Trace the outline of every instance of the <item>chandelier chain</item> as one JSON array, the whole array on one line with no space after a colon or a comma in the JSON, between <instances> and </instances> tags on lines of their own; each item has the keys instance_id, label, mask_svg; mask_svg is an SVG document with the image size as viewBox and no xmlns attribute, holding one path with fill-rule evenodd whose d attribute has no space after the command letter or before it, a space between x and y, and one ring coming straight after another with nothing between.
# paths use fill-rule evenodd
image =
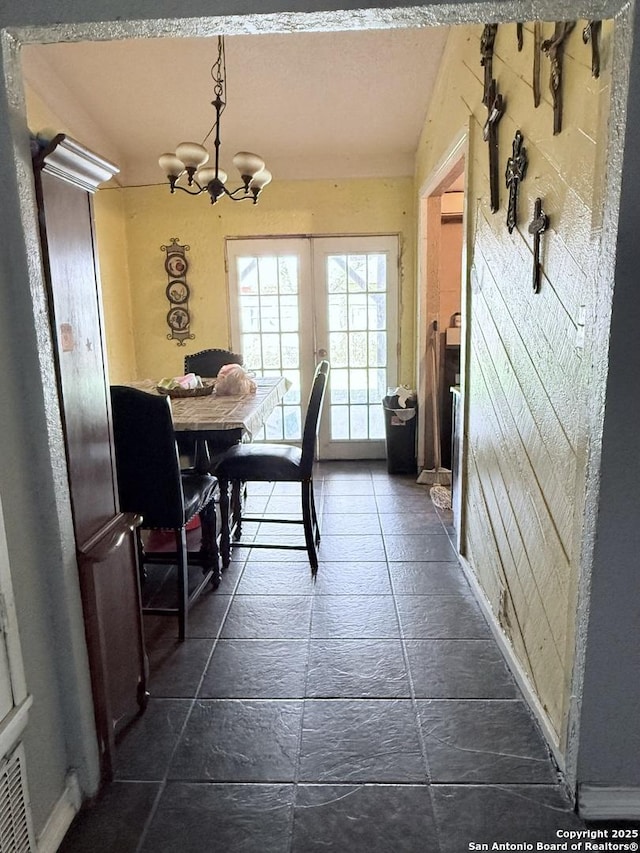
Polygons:
<instances>
[{"instance_id":1,"label":"chandelier chain","mask_svg":"<svg viewBox=\"0 0 640 853\"><path fill-rule=\"evenodd\" d=\"M218 41L218 55L216 60L212 66L210 72L211 76L214 81L214 93L215 99L220 101L220 106L218 115L221 115L226 106L226 62L224 42L224 37L220 37ZM215 128L218 121L215 121L202 141L201 145L205 145Z\"/></svg>"}]
</instances>

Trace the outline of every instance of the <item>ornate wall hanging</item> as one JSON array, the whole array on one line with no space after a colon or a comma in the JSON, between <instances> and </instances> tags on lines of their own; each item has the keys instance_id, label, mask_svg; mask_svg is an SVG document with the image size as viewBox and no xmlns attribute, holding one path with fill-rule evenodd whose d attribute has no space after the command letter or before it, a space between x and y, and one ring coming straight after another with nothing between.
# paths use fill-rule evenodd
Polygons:
<instances>
[{"instance_id":1,"label":"ornate wall hanging","mask_svg":"<svg viewBox=\"0 0 640 853\"><path fill-rule=\"evenodd\" d=\"M576 25L575 20L565 22L556 22L553 37L542 42L541 49L548 55L551 62L550 83L554 112L554 126L553 131L554 135L560 134L562 127L562 76L564 47L567 38Z\"/></svg>"},{"instance_id":2,"label":"ornate wall hanging","mask_svg":"<svg viewBox=\"0 0 640 853\"><path fill-rule=\"evenodd\" d=\"M506 105L502 95L498 93L496 81L492 79L489 87L487 103L488 115L483 132L483 139L488 142L489 159L490 200L491 210L494 214L499 209L499 158L498 135L498 124L504 113Z\"/></svg>"},{"instance_id":3,"label":"ornate wall hanging","mask_svg":"<svg viewBox=\"0 0 640 853\"><path fill-rule=\"evenodd\" d=\"M525 178L528 160L526 149L523 145L523 136L520 130L517 130L514 139L512 149L512 156L508 159L506 171L505 175L506 185L509 190L509 198L507 216L507 226L510 234L517 223L517 206L520 183Z\"/></svg>"},{"instance_id":4,"label":"ornate wall hanging","mask_svg":"<svg viewBox=\"0 0 640 853\"><path fill-rule=\"evenodd\" d=\"M533 290L536 294L540 292L541 276L540 251L541 241L541 235L547 230L549 223L549 218L542 208L542 200L538 197L535 201L533 221L529 224L528 231L534 236L533 253Z\"/></svg>"},{"instance_id":5,"label":"ornate wall hanging","mask_svg":"<svg viewBox=\"0 0 640 853\"><path fill-rule=\"evenodd\" d=\"M534 108L540 106L541 96L540 73L540 64L542 37L541 22L537 20L534 24L534 38L533 61L533 71L532 82L534 101Z\"/></svg>"},{"instance_id":6,"label":"ornate wall hanging","mask_svg":"<svg viewBox=\"0 0 640 853\"><path fill-rule=\"evenodd\" d=\"M598 79L600 72L600 38L602 22L598 20L593 20L588 22L587 26L583 30L582 37L585 44L591 42L592 50L592 76Z\"/></svg>"},{"instance_id":7,"label":"ornate wall hanging","mask_svg":"<svg viewBox=\"0 0 640 853\"><path fill-rule=\"evenodd\" d=\"M168 278L168 283L165 291L170 307L166 317L170 332L166 335L169 340L176 339L179 346L185 346L185 340L194 339L195 335L190 333L190 316L188 304L190 292L186 279L188 268L188 262L185 254L191 247L187 245L180 245L177 238L171 238L171 243L160 247L162 252L166 252L165 267Z\"/></svg>"},{"instance_id":8,"label":"ornate wall hanging","mask_svg":"<svg viewBox=\"0 0 640 853\"><path fill-rule=\"evenodd\" d=\"M498 27L498 24L486 24L481 37L481 64L484 68L484 82L483 103L488 106L489 92L490 87L493 76L492 71L492 63L495 39Z\"/></svg>"}]
</instances>

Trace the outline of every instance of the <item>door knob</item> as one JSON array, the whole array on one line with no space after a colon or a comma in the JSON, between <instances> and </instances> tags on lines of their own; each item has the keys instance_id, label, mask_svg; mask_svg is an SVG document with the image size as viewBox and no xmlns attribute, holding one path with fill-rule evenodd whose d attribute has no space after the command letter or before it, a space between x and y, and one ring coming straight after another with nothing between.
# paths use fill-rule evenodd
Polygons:
<instances>
[{"instance_id":1,"label":"door knob","mask_svg":"<svg viewBox=\"0 0 640 853\"><path fill-rule=\"evenodd\" d=\"M320 358L326 358L327 356L327 350L325 349L319 349L317 352L317 353Z\"/></svg>"}]
</instances>

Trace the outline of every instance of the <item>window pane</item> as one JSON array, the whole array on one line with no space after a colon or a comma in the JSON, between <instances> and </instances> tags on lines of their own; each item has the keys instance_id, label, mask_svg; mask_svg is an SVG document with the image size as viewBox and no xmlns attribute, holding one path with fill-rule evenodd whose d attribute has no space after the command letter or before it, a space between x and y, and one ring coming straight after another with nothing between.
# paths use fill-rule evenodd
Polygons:
<instances>
[{"instance_id":1,"label":"window pane","mask_svg":"<svg viewBox=\"0 0 640 853\"><path fill-rule=\"evenodd\" d=\"M273 294L278 292L278 269L277 258L272 256L258 258L259 282L260 294Z\"/></svg>"},{"instance_id":2,"label":"window pane","mask_svg":"<svg viewBox=\"0 0 640 853\"><path fill-rule=\"evenodd\" d=\"M295 369L299 367L299 338L298 334L281 334L282 358L282 365L285 370L291 369Z\"/></svg>"},{"instance_id":3,"label":"window pane","mask_svg":"<svg viewBox=\"0 0 640 853\"><path fill-rule=\"evenodd\" d=\"M343 440L349 438L349 409L345 406L332 406L330 410L331 414L331 438L335 440Z\"/></svg>"},{"instance_id":4,"label":"window pane","mask_svg":"<svg viewBox=\"0 0 640 853\"><path fill-rule=\"evenodd\" d=\"M251 294L258 294L258 274L257 259L252 257L237 258L237 268L239 287L240 293Z\"/></svg>"},{"instance_id":5,"label":"window pane","mask_svg":"<svg viewBox=\"0 0 640 853\"><path fill-rule=\"evenodd\" d=\"M279 258L279 270L280 274L279 287L281 293L286 294L298 294L298 259L294 256L284 256Z\"/></svg>"},{"instance_id":6,"label":"window pane","mask_svg":"<svg viewBox=\"0 0 640 853\"><path fill-rule=\"evenodd\" d=\"M387 356L386 348L387 336L385 332L371 332L368 337L369 363L369 367L382 367L386 366Z\"/></svg>"},{"instance_id":7,"label":"window pane","mask_svg":"<svg viewBox=\"0 0 640 853\"><path fill-rule=\"evenodd\" d=\"M365 330L367 327L368 314L367 309L367 298L366 294L350 294L349 301L349 328L352 330Z\"/></svg>"},{"instance_id":8,"label":"window pane","mask_svg":"<svg viewBox=\"0 0 640 853\"><path fill-rule=\"evenodd\" d=\"M366 289L367 259L367 255L348 255L348 288L349 292L362 292Z\"/></svg>"},{"instance_id":9,"label":"window pane","mask_svg":"<svg viewBox=\"0 0 640 853\"><path fill-rule=\"evenodd\" d=\"M335 295L329 295L328 302L328 311L329 329L335 331L342 330L346 330L347 326L347 299L346 295Z\"/></svg>"},{"instance_id":10,"label":"window pane","mask_svg":"<svg viewBox=\"0 0 640 853\"><path fill-rule=\"evenodd\" d=\"M346 258L343 256L338 256L334 255L327 258L327 289L329 294L346 292L347 288L346 267Z\"/></svg>"},{"instance_id":11,"label":"window pane","mask_svg":"<svg viewBox=\"0 0 640 853\"><path fill-rule=\"evenodd\" d=\"M386 294L368 294L368 328L381 330L386 328Z\"/></svg>"},{"instance_id":12,"label":"window pane","mask_svg":"<svg viewBox=\"0 0 640 853\"><path fill-rule=\"evenodd\" d=\"M276 332L280 330L279 307L278 296L261 296L260 300L261 320L261 332Z\"/></svg>"},{"instance_id":13,"label":"window pane","mask_svg":"<svg viewBox=\"0 0 640 853\"><path fill-rule=\"evenodd\" d=\"M348 366L348 336L344 333L331 333L329 336L329 358L333 369Z\"/></svg>"},{"instance_id":14,"label":"window pane","mask_svg":"<svg viewBox=\"0 0 640 853\"><path fill-rule=\"evenodd\" d=\"M332 369L330 379L331 403L341 403L346 404L348 401L348 379L349 375L347 370Z\"/></svg>"},{"instance_id":15,"label":"window pane","mask_svg":"<svg viewBox=\"0 0 640 853\"><path fill-rule=\"evenodd\" d=\"M372 439L381 439L385 438L385 430L382 406L380 402L377 406L373 405L369 407L369 437Z\"/></svg>"},{"instance_id":16,"label":"window pane","mask_svg":"<svg viewBox=\"0 0 640 853\"><path fill-rule=\"evenodd\" d=\"M387 258L385 254L368 254L368 287L370 291L382 291L386 290L386 276L387 278L386 263Z\"/></svg>"},{"instance_id":17,"label":"window pane","mask_svg":"<svg viewBox=\"0 0 640 853\"><path fill-rule=\"evenodd\" d=\"M377 402L381 402L386 394L387 388L387 377L386 370L375 369L371 369L368 371L369 375L369 403L374 404Z\"/></svg>"},{"instance_id":18,"label":"window pane","mask_svg":"<svg viewBox=\"0 0 640 853\"><path fill-rule=\"evenodd\" d=\"M363 332L354 332L349 335L349 364L353 367L367 367L367 334Z\"/></svg>"},{"instance_id":19,"label":"window pane","mask_svg":"<svg viewBox=\"0 0 640 853\"><path fill-rule=\"evenodd\" d=\"M351 422L350 437L353 439L368 439L368 406L350 406Z\"/></svg>"},{"instance_id":20,"label":"window pane","mask_svg":"<svg viewBox=\"0 0 640 853\"><path fill-rule=\"evenodd\" d=\"M299 317L298 300L297 296L282 296L280 300L280 322L282 331L297 331L299 327Z\"/></svg>"},{"instance_id":21,"label":"window pane","mask_svg":"<svg viewBox=\"0 0 640 853\"><path fill-rule=\"evenodd\" d=\"M283 406L284 422L284 438L288 440L293 440L300 439L302 435L301 420L301 410L299 406Z\"/></svg>"},{"instance_id":22,"label":"window pane","mask_svg":"<svg viewBox=\"0 0 640 853\"><path fill-rule=\"evenodd\" d=\"M350 388L349 399L351 404L361 404L368 403L368 371L363 369L350 371Z\"/></svg>"}]
</instances>

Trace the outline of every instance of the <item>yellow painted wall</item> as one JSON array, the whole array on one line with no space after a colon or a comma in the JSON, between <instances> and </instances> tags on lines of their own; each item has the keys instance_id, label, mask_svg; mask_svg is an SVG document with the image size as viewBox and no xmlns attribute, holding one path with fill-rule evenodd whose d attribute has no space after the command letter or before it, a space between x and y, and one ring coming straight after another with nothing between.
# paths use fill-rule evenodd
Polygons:
<instances>
[{"instance_id":1,"label":"yellow painted wall","mask_svg":"<svg viewBox=\"0 0 640 853\"><path fill-rule=\"evenodd\" d=\"M261 236L399 233L401 250L399 325L399 382L413 385L415 381L414 361L415 307L415 216L412 179L316 181L279 181L276 177L263 194L258 205L223 200L211 207L207 197L193 198L179 192L171 196L167 186L136 188L103 188L94 196L94 204L110 381L115 384L134 378L156 378L182 373L185 354L209 347L227 347L230 343L226 276L224 264L224 236ZM182 346L168 339L165 255L159 248L173 237L188 245L191 329L196 338ZM45 127L74 136L74 130L27 85L26 93L29 124L35 133Z\"/></svg>"},{"instance_id":2,"label":"yellow painted wall","mask_svg":"<svg viewBox=\"0 0 640 853\"><path fill-rule=\"evenodd\" d=\"M123 194L121 189L104 188L98 191L94 197L94 209L96 240L99 260L106 345L110 383L117 384L128 381L136 372L135 340L130 289L131 282L128 264L129 257Z\"/></svg>"},{"instance_id":3,"label":"yellow painted wall","mask_svg":"<svg viewBox=\"0 0 640 853\"><path fill-rule=\"evenodd\" d=\"M224 260L225 236L251 236L392 233L400 233L402 252L400 324L401 357L400 380L411 384L414 376L413 359L415 316L414 244L415 222L412 178L383 180L319 181L273 181L264 192L256 206L222 199L213 207L205 196L194 198L182 193L171 196L167 186L123 189L135 344L135 365L131 365L138 378L154 378L181 373L185 354L211 347L227 347L230 343L226 274ZM168 339L165 256L160 247L169 243L173 237L188 245L191 327L196 339L182 346ZM106 292L111 286L110 276L102 272ZM110 339L115 330L108 329Z\"/></svg>"},{"instance_id":4,"label":"yellow painted wall","mask_svg":"<svg viewBox=\"0 0 640 853\"><path fill-rule=\"evenodd\" d=\"M115 384L125 381L135 373L135 355L129 286L127 238L123 205L124 201L120 188L101 188L93 197L96 236L102 285L102 300L106 337L107 356L110 382ZM52 135L64 133L83 142L63 117L55 113L29 85L25 84L28 126L34 135L46 130Z\"/></svg>"},{"instance_id":5,"label":"yellow painted wall","mask_svg":"<svg viewBox=\"0 0 640 853\"><path fill-rule=\"evenodd\" d=\"M546 714L561 750L564 746L574 649L575 590L584 502L584 478L588 447L585 416L590 371L578 339L582 321L587 337L599 302L608 295L597 293L594 272L597 264L610 80L611 25L603 27L601 78L591 76L591 48L582 43L581 32L586 22L580 22L568 39L564 64L564 118L562 134L554 136L548 58L542 58L542 104L535 110L532 91L533 25L525 25L523 52L517 52L515 23L498 27L492 71L506 102L506 112L499 125L501 209L492 215L489 204L488 154L482 131L488 113L483 103L483 69L480 64L481 27L452 28L418 152L415 186L420 187L443 159L459 130L469 127L468 184L468 252L467 319L469 343L465 388L467 406L462 551L474 571ZM503 176L516 129L521 129L529 157L528 173L521 187L518 225L511 236L506 227L507 194ZM542 197L551 225L543 240L541 293L532 293L532 238L527 229L536 196ZM544 23L543 38L551 36L554 24Z\"/></svg>"}]
</instances>

